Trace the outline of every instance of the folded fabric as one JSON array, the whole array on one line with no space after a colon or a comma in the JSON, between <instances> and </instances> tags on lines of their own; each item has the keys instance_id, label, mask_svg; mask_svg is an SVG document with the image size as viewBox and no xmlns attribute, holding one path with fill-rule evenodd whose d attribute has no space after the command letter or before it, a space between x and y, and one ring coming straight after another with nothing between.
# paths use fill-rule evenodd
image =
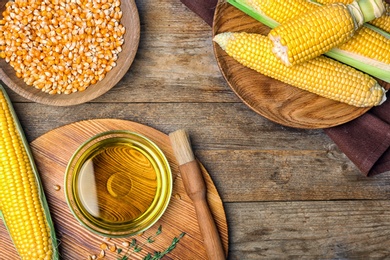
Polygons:
<instances>
[{"instance_id":1,"label":"folded fabric","mask_svg":"<svg viewBox=\"0 0 390 260\"><path fill-rule=\"evenodd\" d=\"M208 25L212 26L214 13L215 12L215 8L218 2L217 0L181 0L181 2L185 4L188 8L201 17Z\"/></svg>"},{"instance_id":2,"label":"folded fabric","mask_svg":"<svg viewBox=\"0 0 390 260\"><path fill-rule=\"evenodd\" d=\"M374 108L358 118L342 125L326 129L324 129L325 133L331 138L340 149L359 169L365 176L370 176L385 172L390 170L390 103L389 98L386 102L380 106ZM212 25L215 8L218 2L217 0L181 0L187 7L202 18L207 24ZM389 4L390 0L386 0Z\"/></svg>"},{"instance_id":3,"label":"folded fabric","mask_svg":"<svg viewBox=\"0 0 390 260\"><path fill-rule=\"evenodd\" d=\"M376 115L372 110L356 119L342 125L330 128L324 130L340 149L360 170L365 176L370 176L390 170L390 124ZM380 110L385 110L385 107L389 107L390 102L386 101L383 105Z\"/></svg>"}]
</instances>

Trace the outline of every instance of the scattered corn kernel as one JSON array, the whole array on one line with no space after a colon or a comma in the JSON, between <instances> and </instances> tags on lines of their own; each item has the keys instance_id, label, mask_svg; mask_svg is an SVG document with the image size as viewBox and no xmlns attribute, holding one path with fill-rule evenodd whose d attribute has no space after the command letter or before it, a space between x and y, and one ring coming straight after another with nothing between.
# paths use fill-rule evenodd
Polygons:
<instances>
[{"instance_id":1,"label":"scattered corn kernel","mask_svg":"<svg viewBox=\"0 0 390 260\"><path fill-rule=\"evenodd\" d=\"M109 246L109 250L112 252L115 252L117 249L116 245L114 244Z\"/></svg>"},{"instance_id":2,"label":"scattered corn kernel","mask_svg":"<svg viewBox=\"0 0 390 260\"><path fill-rule=\"evenodd\" d=\"M128 241L124 241L126 242L122 242L122 246L127 248L128 246L129 248L130 244Z\"/></svg>"},{"instance_id":3,"label":"scattered corn kernel","mask_svg":"<svg viewBox=\"0 0 390 260\"><path fill-rule=\"evenodd\" d=\"M105 251L103 250L101 250L99 254L98 258L104 258L105 254Z\"/></svg>"},{"instance_id":4,"label":"scattered corn kernel","mask_svg":"<svg viewBox=\"0 0 390 260\"><path fill-rule=\"evenodd\" d=\"M108 247L109 246L105 243L102 243L100 246L100 247L102 250L106 250Z\"/></svg>"},{"instance_id":5,"label":"scattered corn kernel","mask_svg":"<svg viewBox=\"0 0 390 260\"><path fill-rule=\"evenodd\" d=\"M302 89L319 95L328 98L355 106L360 107L366 107L378 105L384 102L386 98L385 91L374 79L367 75L348 66L331 59L322 56L315 58L303 63L288 67L282 64L272 53L272 43L268 37L260 34L240 33L232 33L229 32L216 35L214 39L227 54L245 66L265 75Z\"/></svg>"},{"instance_id":6,"label":"scattered corn kernel","mask_svg":"<svg viewBox=\"0 0 390 260\"><path fill-rule=\"evenodd\" d=\"M120 7L120 0L107 0L105 4L101 4L101 0L74 0L70 1L64 0L53 1L49 0L17 0L6 3L6 9L3 13L3 18L0 22L2 29L0 33L0 57L4 58L15 70L25 83L50 94L69 94L79 91L83 91L92 84L102 80L109 71L115 66L124 41L125 27L119 22L122 15Z\"/></svg>"}]
</instances>

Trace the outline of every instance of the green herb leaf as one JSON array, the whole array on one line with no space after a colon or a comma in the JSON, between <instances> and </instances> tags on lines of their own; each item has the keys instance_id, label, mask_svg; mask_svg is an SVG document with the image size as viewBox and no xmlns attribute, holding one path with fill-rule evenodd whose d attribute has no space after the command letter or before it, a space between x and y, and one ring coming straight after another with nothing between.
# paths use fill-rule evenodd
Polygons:
<instances>
[{"instance_id":1,"label":"green herb leaf","mask_svg":"<svg viewBox=\"0 0 390 260\"><path fill-rule=\"evenodd\" d=\"M142 247L139 247L137 244L134 248L134 252L138 252L137 253L141 251L142 249Z\"/></svg>"},{"instance_id":2,"label":"green herb leaf","mask_svg":"<svg viewBox=\"0 0 390 260\"><path fill-rule=\"evenodd\" d=\"M135 253L141 252L144 245L148 243L152 243L155 242L155 238L162 233L162 226L160 225L157 230L154 236L151 236L147 238L145 242L140 245L138 244L137 239L133 238L125 253L123 257L118 257L117 260L130 260L130 257ZM162 259L162 257L172 251L180 240L185 234L183 231L178 237L174 237L169 247L162 252L156 251L155 251L153 255L149 253L144 256L143 260L157 260ZM123 253L123 249L119 248L118 247L117 252L118 256L119 254Z\"/></svg>"},{"instance_id":3,"label":"green herb leaf","mask_svg":"<svg viewBox=\"0 0 390 260\"><path fill-rule=\"evenodd\" d=\"M158 235L162 233L162 226L161 224L157 230L156 235Z\"/></svg>"}]
</instances>

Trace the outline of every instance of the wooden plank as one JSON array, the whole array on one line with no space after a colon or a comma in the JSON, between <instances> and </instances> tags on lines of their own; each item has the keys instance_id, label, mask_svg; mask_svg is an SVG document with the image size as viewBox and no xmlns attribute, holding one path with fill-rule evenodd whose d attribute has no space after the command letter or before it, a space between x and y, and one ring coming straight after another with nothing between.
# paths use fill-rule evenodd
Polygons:
<instances>
[{"instance_id":1,"label":"wooden plank","mask_svg":"<svg viewBox=\"0 0 390 260\"><path fill-rule=\"evenodd\" d=\"M223 78L216 63L212 47L211 28L198 17L190 11L179 1L166 0L158 1L144 0L146 1L136 1L141 21L141 37L138 52L132 65L122 80L110 91L91 102L196 102L200 101L205 102L241 102L230 89ZM14 93L10 93L11 99L20 102L29 102Z\"/></svg>"},{"instance_id":2,"label":"wooden plank","mask_svg":"<svg viewBox=\"0 0 390 260\"><path fill-rule=\"evenodd\" d=\"M151 126L163 132L168 133L180 128L187 128L195 142L196 149L241 149L310 150L325 150L331 143L330 139L320 130L301 130L280 126L258 115L241 103L119 103L103 104L99 103L87 104L69 107L54 107L29 103L14 103L15 109L30 141L40 136L49 130L80 120L102 118L114 118L130 120Z\"/></svg>"},{"instance_id":3,"label":"wooden plank","mask_svg":"<svg viewBox=\"0 0 390 260\"><path fill-rule=\"evenodd\" d=\"M141 40L138 54L128 74L116 87L96 101L107 102L111 100L126 101L130 99L135 102L152 102L156 100L163 102L239 102L239 100L227 85L220 72L215 59L212 47L212 41L211 28L196 15L187 8L179 1L164 0L159 2L147 0L148 1L136 1L140 13L141 25Z\"/></svg>"},{"instance_id":4,"label":"wooden plank","mask_svg":"<svg viewBox=\"0 0 390 260\"><path fill-rule=\"evenodd\" d=\"M196 155L205 166L218 190L224 203L229 226L229 260L242 259L358 259L389 258L389 222L390 172L370 178L363 177L357 169L321 130L301 130L280 126L256 114L238 99L225 82L217 66L212 49L211 28L178 0L135 0L140 12L141 36L140 46L133 65L120 82L106 94L87 104L72 107L58 108L32 103L8 91L30 142L53 129L82 120L98 118L115 118L135 121L155 128L167 134L181 127L189 130ZM77 250L82 239L78 238L74 240L64 240L65 246ZM82 254L98 253L100 240L96 240L96 249ZM12 244L2 240L0 245L7 250ZM179 247L191 247L183 239ZM174 237L177 233L166 233L167 237ZM114 259L113 255L106 259Z\"/></svg>"},{"instance_id":5,"label":"wooden plank","mask_svg":"<svg viewBox=\"0 0 390 260\"><path fill-rule=\"evenodd\" d=\"M196 156L202 161L212 177L217 188L224 202L273 201L302 201L325 200L358 200L388 199L390 195L390 172L368 178L360 174L353 163L346 159L344 155L333 148L329 151L312 151L250 150L238 150L234 151L228 150L196 150Z\"/></svg>"},{"instance_id":6,"label":"wooden plank","mask_svg":"<svg viewBox=\"0 0 390 260\"><path fill-rule=\"evenodd\" d=\"M307 202L289 202L239 203L229 203L225 205L229 219L229 226L235 227L230 232L229 260L244 259L248 260L257 259L387 259L390 255L390 243L389 239L390 233L388 227L390 223L390 202L386 200L378 200L376 201L329 201Z\"/></svg>"},{"instance_id":7,"label":"wooden plank","mask_svg":"<svg viewBox=\"0 0 390 260\"><path fill-rule=\"evenodd\" d=\"M335 199L387 199L390 191L390 172L370 178L362 176L358 170L321 130L300 130L282 127L256 115L242 104L197 104L110 104L103 107L99 104L89 104L66 108L56 108L32 104L18 104L15 107L28 137L32 140L50 130L79 120L86 119L111 117L116 114L116 118L136 121L153 127L167 134L179 128L187 128L190 133L195 153L205 165L221 193L223 200L227 202L240 201L316 200Z\"/></svg>"}]
</instances>

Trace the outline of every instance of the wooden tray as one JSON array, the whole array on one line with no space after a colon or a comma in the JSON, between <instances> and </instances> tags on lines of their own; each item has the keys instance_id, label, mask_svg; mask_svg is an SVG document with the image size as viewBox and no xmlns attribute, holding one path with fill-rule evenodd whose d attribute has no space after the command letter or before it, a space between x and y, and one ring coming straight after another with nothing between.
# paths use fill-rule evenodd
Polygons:
<instances>
[{"instance_id":1,"label":"wooden tray","mask_svg":"<svg viewBox=\"0 0 390 260\"><path fill-rule=\"evenodd\" d=\"M132 255L129 259L140 259L148 253L165 250L171 243L173 238L179 236L182 231L186 233L169 256L173 259L207 259L198 227L195 210L191 201L186 194L168 136L150 127L129 121L112 119L98 119L78 122L55 129L43 135L32 142L31 147L42 181L59 241L59 248L61 259L87 259L91 254L99 255L101 244L105 241L102 237L94 234L82 227L73 216L68 207L64 194L64 174L68 161L78 146L89 138L98 133L109 130L124 129L137 132L149 138L157 144L165 154L170 164L173 175L173 191L170 203L162 218L153 226L142 234L134 237L142 244L147 238L155 233L160 225L162 225L162 232L152 244L146 244L141 252ZM228 231L226 218L222 201L208 173L202 165L202 170L208 189L208 200L216 221L226 253L228 249ZM18 256L9 237L4 225L0 225L0 259L18 259ZM131 238L121 238L108 241L109 246L115 244L120 247L123 241L131 241ZM106 250L106 255L104 259L117 259L117 254Z\"/></svg>"},{"instance_id":2,"label":"wooden tray","mask_svg":"<svg viewBox=\"0 0 390 260\"><path fill-rule=\"evenodd\" d=\"M335 126L349 121L356 118L370 109L368 108L358 108L324 98L265 76L241 65L228 55L214 42L214 53L220 69L228 84L241 100L253 110L268 119L280 124L291 127L312 129L317 128L325 128ZM216 8L213 26L213 35L224 32L238 32L242 31L255 33L268 34L269 28L226 2L220 1ZM390 84L380 83L387 89Z\"/></svg>"}]
</instances>

